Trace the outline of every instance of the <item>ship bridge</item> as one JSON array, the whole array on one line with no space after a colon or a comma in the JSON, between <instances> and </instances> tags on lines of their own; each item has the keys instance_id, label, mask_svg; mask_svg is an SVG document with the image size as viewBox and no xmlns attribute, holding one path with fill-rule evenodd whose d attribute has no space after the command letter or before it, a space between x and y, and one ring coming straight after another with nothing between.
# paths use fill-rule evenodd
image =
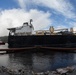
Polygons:
<instances>
[{"instance_id":1,"label":"ship bridge","mask_svg":"<svg viewBox=\"0 0 76 75\"><path fill-rule=\"evenodd\" d=\"M32 35L32 33L34 29L33 25L31 24L32 20L31 18L30 23L30 24L27 22L23 23L23 26L18 27L14 28L8 28L9 32L10 30L9 35L15 36L28 35Z\"/></svg>"}]
</instances>

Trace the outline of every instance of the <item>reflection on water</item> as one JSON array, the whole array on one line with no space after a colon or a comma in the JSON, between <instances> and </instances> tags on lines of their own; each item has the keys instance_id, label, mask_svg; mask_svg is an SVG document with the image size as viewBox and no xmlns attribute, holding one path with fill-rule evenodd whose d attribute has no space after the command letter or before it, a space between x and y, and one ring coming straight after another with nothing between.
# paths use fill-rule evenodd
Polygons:
<instances>
[{"instance_id":1,"label":"reflection on water","mask_svg":"<svg viewBox=\"0 0 76 75\"><path fill-rule=\"evenodd\" d=\"M32 66L34 71L41 71L54 70L57 68L69 66L76 65L76 58L75 60L76 56L75 58L76 54L70 53L62 53L58 52L60 53L56 52L52 52L50 53L46 53L48 54L40 53L42 54L38 53L33 54L33 55L32 59L33 58L32 62L33 60Z\"/></svg>"},{"instance_id":2,"label":"reflection on water","mask_svg":"<svg viewBox=\"0 0 76 75\"><path fill-rule=\"evenodd\" d=\"M33 61L32 66L34 71L38 71L36 70L40 71L47 70L50 68L51 64L50 65L50 60L49 56L41 54L36 55L38 54L33 54L32 61Z\"/></svg>"},{"instance_id":3,"label":"reflection on water","mask_svg":"<svg viewBox=\"0 0 76 75\"><path fill-rule=\"evenodd\" d=\"M29 69L32 70L39 72L37 71L41 72L39 71L55 70L56 68L69 66L76 65L76 53L70 53L56 52L49 52L45 53L47 52L41 53L43 52L34 53L36 52L32 53L23 52L19 53L14 53L8 54L0 55L0 66L7 66L8 67L17 69L21 68L25 68L29 70Z\"/></svg>"},{"instance_id":4,"label":"reflection on water","mask_svg":"<svg viewBox=\"0 0 76 75\"><path fill-rule=\"evenodd\" d=\"M0 66L3 66L1 65L6 66L9 64L9 55L7 54L3 55L0 55Z\"/></svg>"},{"instance_id":5,"label":"reflection on water","mask_svg":"<svg viewBox=\"0 0 76 75\"><path fill-rule=\"evenodd\" d=\"M5 54L1 55L3 54L0 54L0 66L4 66L9 67L14 69L18 69L25 68L28 70L31 69L29 70L39 71L40 73L40 71L55 70L57 68L69 66L76 65L76 53L70 53L56 52L50 52L52 51L49 52L45 53L47 52L42 53L44 52L35 52L37 53L33 52L31 53L23 52L19 53L21 52L17 53ZM4 47L4 45L0 45L1 50L3 48L9 48L7 46L9 45L7 44L6 43Z\"/></svg>"}]
</instances>

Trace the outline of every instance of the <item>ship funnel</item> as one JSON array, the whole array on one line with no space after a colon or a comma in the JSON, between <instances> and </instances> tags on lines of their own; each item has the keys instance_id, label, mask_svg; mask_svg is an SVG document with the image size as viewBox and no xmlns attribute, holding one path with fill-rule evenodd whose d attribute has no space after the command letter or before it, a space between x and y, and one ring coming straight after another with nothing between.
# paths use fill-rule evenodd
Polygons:
<instances>
[{"instance_id":1,"label":"ship funnel","mask_svg":"<svg viewBox=\"0 0 76 75\"><path fill-rule=\"evenodd\" d=\"M31 24L32 26L31 22L34 20L30 19L30 26Z\"/></svg>"},{"instance_id":2,"label":"ship funnel","mask_svg":"<svg viewBox=\"0 0 76 75\"><path fill-rule=\"evenodd\" d=\"M54 29L52 25L49 30L50 30L51 33L54 33Z\"/></svg>"},{"instance_id":3,"label":"ship funnel","mask_svg":"<svg viewBox=\"0 0 76 75\"><path fill-rule=\"evenodd\" d=\"M31 22L34 20L30 19L30 27L33 28L34 31L34 28Z\"/></svg>"}]
</instances>

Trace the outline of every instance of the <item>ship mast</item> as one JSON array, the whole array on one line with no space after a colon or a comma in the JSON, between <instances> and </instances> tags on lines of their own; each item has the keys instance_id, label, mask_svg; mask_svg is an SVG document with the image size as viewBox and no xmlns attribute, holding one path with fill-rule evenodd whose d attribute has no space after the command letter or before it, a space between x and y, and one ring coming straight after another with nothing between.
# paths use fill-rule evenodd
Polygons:
<instances>
[{"instance_id":1,"label":"ship mast","mask_svg":"<svg viewBox=\"0 0 76 75\"><path fill-rule=\"evenodd\" d=\"M30 18L30 27L33 28L34 31L34 28L31 22L33 22L32 18L31 20Z\"/></svg>"}]
</instances>

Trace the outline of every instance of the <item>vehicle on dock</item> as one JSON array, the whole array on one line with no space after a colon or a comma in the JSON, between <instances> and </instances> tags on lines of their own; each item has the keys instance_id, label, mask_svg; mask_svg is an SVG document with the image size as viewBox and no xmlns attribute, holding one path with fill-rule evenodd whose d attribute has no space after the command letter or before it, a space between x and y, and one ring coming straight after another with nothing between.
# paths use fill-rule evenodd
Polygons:
<instances>
[{"instance_id":1,"label":"vehicle on dock","mask_svg":"<svg viewBox=\"0 0 76 75\"><path fill-rule=\"evenodd\" d=\"M5 42L4 42L0 40L0 45L5 45Z\"/></svg>"},{"instance_id":2,"label":"vehicle on dock","mask_svg":"<svg viewBox=\"0 0 76 75\"><path fill-rule=\"evenodd\" d=\"M30 23L30 24L27 22L22 24L24 25L19 27L13 28L8 28L9 32L8 41L8 47L11 48L22 48L26 47L24 48L29 47L35 47L39 48L37 47L42 48L40 47L47 48L76 48L76 36L74 32L73 33L73 28L70 28L70 30L66 29L68 28L63 29L59 29L55 30L53 26L50 26L49 30L40 30L34 31L34 28L32 24L31 25L32 20L31 18Z\"/></svg>"}]
</instances>

